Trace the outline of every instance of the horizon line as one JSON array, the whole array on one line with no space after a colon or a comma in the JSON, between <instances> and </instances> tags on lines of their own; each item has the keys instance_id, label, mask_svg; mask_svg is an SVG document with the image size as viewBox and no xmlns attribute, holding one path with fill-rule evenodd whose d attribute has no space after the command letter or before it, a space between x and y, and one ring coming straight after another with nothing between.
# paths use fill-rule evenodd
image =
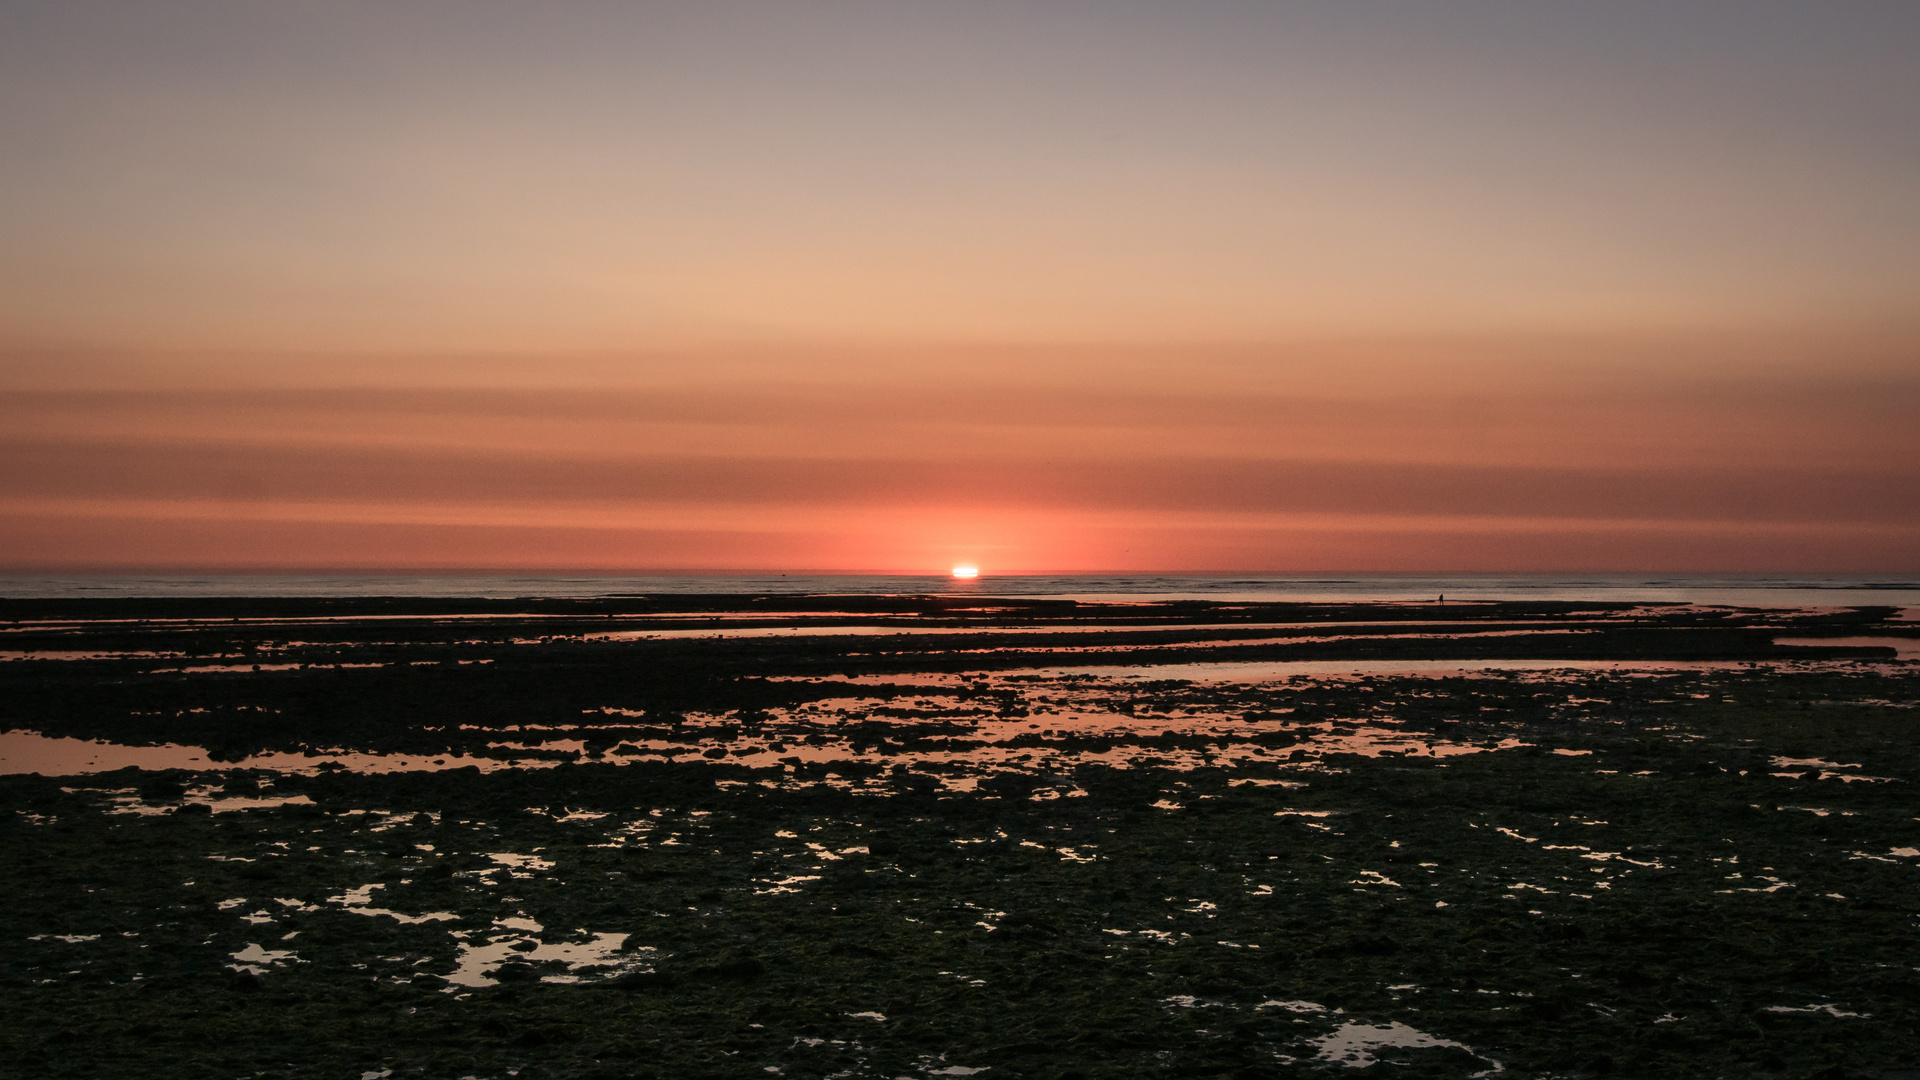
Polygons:
<instances>
[{"instance_id":1,"label":"horizon line","mask_svg":"<svg viewBox=\"0 0 1920 1080\"><path fill-rule=\"evenodd\" d=\"M351 568L275 567L0 567L0 578L89 577L105 578L218 576L223 577L542 577L546 578L745 577L862 577L951 578L950 570L710 568L565 568L543 567L422 568L396 567ZM1598 577L1666 576L1742 578L1817 577L1871 578L1875 577L1920 578L1920 569L1838 570L1825 569L1725 570L1668 568L1620 569L1571 568L1546 570L1377 570L1325 568L1321 569L1163 570L1095 570L992 572L982 569L977 578L957 579L978 582L993 579L1103 577L1148 577L1221 578L1250 577L1320 578L1553 577L1575 575Z\"/></svg>"}]
</instances>

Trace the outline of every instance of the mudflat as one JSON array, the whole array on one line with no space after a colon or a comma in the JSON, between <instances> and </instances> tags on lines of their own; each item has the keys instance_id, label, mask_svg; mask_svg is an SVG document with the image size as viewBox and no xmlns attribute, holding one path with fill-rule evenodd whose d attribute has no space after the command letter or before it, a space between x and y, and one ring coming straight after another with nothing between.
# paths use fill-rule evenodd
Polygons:
<instances>
[{"instance_id":1,"label":"mudflat","mask_svg":"<svg viewBox=\"0 0 1920 1080\"><path fill-rule=\"evenodd\" d=\"M0 942L0 1060L18 1076L824 1077L1451 1076L1900 1076L1920 1063L1918 625L1888 607L1785 610L1622 604L1093 603L974 596L685 596L578 599L213 599L0 601Z\"/></svg>"}]
</instances>

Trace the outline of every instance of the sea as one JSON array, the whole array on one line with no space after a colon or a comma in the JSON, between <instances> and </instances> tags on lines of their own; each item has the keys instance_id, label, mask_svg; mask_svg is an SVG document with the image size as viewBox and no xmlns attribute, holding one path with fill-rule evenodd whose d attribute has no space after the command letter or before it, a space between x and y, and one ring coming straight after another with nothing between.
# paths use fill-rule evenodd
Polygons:
<instances>
[{"instance_id":1,"label":"sea","mask_svg":"<svg viewBox=\"0 0 1920 1080\"><path fill-rule=\"evenodd\" d=\"M1884 606L1920 608L1920 575L1538 575L1272 574L986 575L966 580L943 575L788 574L762 573L620 575L608 574L269 574L61 575L0 577L0 599L196 597L300 597L589 598L708 594L801 595L963 595L1120 601L1172 600L1337 602L1454 600L1463 601L1569 601L1706 604L1764 608Z\"/></svg>"}]
</instances>

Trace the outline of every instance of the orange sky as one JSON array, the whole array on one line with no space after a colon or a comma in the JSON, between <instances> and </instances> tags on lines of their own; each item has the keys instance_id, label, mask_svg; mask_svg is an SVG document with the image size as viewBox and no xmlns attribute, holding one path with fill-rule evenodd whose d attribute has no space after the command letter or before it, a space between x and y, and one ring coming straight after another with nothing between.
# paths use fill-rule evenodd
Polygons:
<instances>
[{"instance_id":1,"label":"orange sky","mask_svg":"<svg viewBox=\"0 0 1920 1080\"><path fill-rule=\"evenodd\" d=\"M1113 570L1895 569L1914 565L1920 513L1920 385L1895 350L1869 342L1717 342L1613 343L1543 340L1521 345L1391 343L1138 350L974 346L815 355L721 353L482 362L129 360L22 363L0 406L9 469L0 478L0 553L15 567L854 569L918 572L970 561L999 573Z\"/></svg>"},{"instance_id":2,"label":"orange sky","mask_svg":"<svg viewBox=\"0 0 1920 1080\"><path fill-rule=\"evenodd\" d=\"M0 12L0 369L0 569L796 569L924 572L971 561L987 571L1920 571L1920 98L1911 87L1920 11L1909 4L1619 4L1588 12L1479 0L1375 12L1354 3L556 5L536 18L515 4L154 5L76 0Z\"/></svg>"}]
</instances>

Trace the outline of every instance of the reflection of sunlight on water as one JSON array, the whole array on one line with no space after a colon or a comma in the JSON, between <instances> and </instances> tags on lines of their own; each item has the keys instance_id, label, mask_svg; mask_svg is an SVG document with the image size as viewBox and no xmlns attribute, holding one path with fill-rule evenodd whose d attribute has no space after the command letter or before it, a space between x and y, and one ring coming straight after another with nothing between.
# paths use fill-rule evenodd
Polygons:
<instances>
[{"instance_id":1,"label":"reflection of sunlight on water","mask_svg":"<svg viewBox=\"0 0 1920 1080\"><path fill-rule=\"evenodd\" d=\"M36 649L32 650L0 650L0 662L21 661L73 661L96 660L152 659L179 659L185 657L183 653L136 650L130 651Z\"/></svg>"},{"instance_id":2,"label":"reflection of sunlight on water","mask_svg":"<svg viewBox=\"0 0 1920 1080\"><path fill-rule=\"evenodd\" d=\"M1202 701L1137 708L1132 699L1142 688L1131 682L1074 669L1054 671L853 680L868 685L925 685L925 694L826 698L788 709L771 709L754 729L742 732L734 717L696 713L678 716L680 731L669 737L648 737L620 722L603 725L619 743L587 751L594 723L546 725L539 730L566 731L573 737L536 742L488 741L497 756L267 753L216 767L310 774L332 768L372 773L473 767L485 772L514 767L548 767L589 757L610 763L702 756L765 770L780 767L787 783L822 782L838 787L885 791L901 768L936 774L940 787L970 791L983 776L999 772L1064 773L1088 763L1120 768L1149 764L1175 769L1258 763L1308 769L1327 754L1441 757L1519 746L1518 740L1464 742L1405 732L1387 723L1355 721L1276 722L1243 718L1242 709ZM106 771L132 765L146 769L208 769L207 751L188 746L128 747L12 732L0 737L0 768L54 775ZM215 809L238 809L286 800L266 797L215 800ZM631 710L609 708L582 718L641 719ZM1184 667L1136 669L1168 676Z\"/></svg>"},{"instance_id":3,"label":"reflection of sunlight on water","mask_svg":"<svg viewBox=\"0 0 1920 1080\"><path fill-rule=\"evenodd\" d=\"M634 629L585 634L565 640L622 641L729 638L873 636L974 636L1015 637L1040 635L1077 636L1117 633L1164 633L1170 636L1210 632L1237 635L1143 645L1025 646L1021 648L1047 647L1050 652L1075 653L1094 651L1132 652L1159 649L1201 649L1237 646L1387 640L1380 622L1252 622L1206 623L1176 622L1143 617L1129 622L1081 622L1018 626L985 623L930 625L925 618L887 623L827 626L815 621L797 625L754 627L716 626ZM1393 627L1390 640L1440 640L1589 635L1605 632L1600 627L1415 632L1402 627ZM1329 634L1320 631L1345 627L1364 627L1377 631L1373 634ZM1421 628L1473 626L1462 621L1421 621ZM1307 635L1273 636L1275 630L1317 631ZM982 648L962 652L989 653L1002 650Z\"/></svg>"},{"instance_id":4,"label":"reflection of sunlight on water","mask_svg":"<svg viewBox=\"0 0 1920 1080\"><path fill-rule=\"evenodd\" d=\"M1427 1049L1454 1048L1473 1054L1469 1048L1460 1043L1434 1037L1397 1021L1374 1025L1349 1020L1330 1034L1308 1042L1317 1049L1320 1060L1353 1068L1364 1068L1377 1062L1373 1051L1388 1048Z\"/></svg>"},{"instance_id":5,"label":"reflection of sunlight on water","mask_svg":"<svg viewBox=\"0 0 1920 1080\"><path fill-rule=\"evenodd\" d=\"M137 746L65 737L51 737L19 729L0 733L0 775L34 773L49 776L80 775L114 771L129 767L144 770L250 770L310 774L337 765L350 771L372 773L453 769L471 766L487 771L516 767L543 767L558 763L550 760L509 760L461 755L338 753L315 754L275 752L224 762L211 761L207 748L170 743L153 746ZM491 746L532 751L579 750L581 742L574 740L554 745L496 743ZM214 802L214 809L241 808L244 804L233 799Z\"/></svg>"},{"instance_id":6,"label":"reflection of sunlight on water","mask_svg":"<svg viewBox=\"0 0 1920 1080\"><path fill-rule=\"evenodd\" d=\"M1736 670L1745 662L1540 659L1454 660L1404 660L1210 661L1193 663L1029 668L1003 670L999 675L1031 674L1057 678L1078 675L1110 678L1160 680L1167 679L1221 683L1275 681L1295 677L1335 677L1355 675L1470 675L1483 671L1695 671Z\"/></svg>"},{"instance_id":7,"label":"reflection of sunlight on water","mask_svg":"<svg viewBox=\"0 0 1920 1080\"><path fill-rule=\"evenodd\" d=\"M1827 637L1823 638L1790 637L1783 636L1772 638L1775 646L1798 647L1893 648L1899 660L1920 659L1920 638L1891 636Z\"/></svg>"},{"instance_id":8,"label":"reflection of sunlight on water","mask_svg":"<svg viewBox=\"0 0 1920 1080\"><path fill-rule=\"evenodd\" d=\"M628 934L575 931L569 936L575 940L556 942L541 940L547 934L539 922L525 918L497 918L493 928L474 942L471 932L455 931L458 947L455 970L446 976L449 993L458 988L480 988L497 985L503 968L510 964L527 966L525 975L544 983L573 984L635 972L652 971L651 964L659 951L646 947L627 948Z\"/></svg>"},{"instance_id":9,"label":"reflection of sunlight on water","mask_svg":"<svg viewBox=\"0 0 1920 1080\"><path fill-rule=\"evenodd\" d=\"M1458 1042L1437 1037L1396 1021L1373 1023L1349 1019L1325 1034L1300 1040L1315 1051L1317 1062L1361 1069L1377 1063L1376 1051L1391 1049L1412 1050L1456 1049L1492 1067L1474 1076L1487 1076L1503 1071L1502 1065ZM1296 1015L1295 1024L1323 1024L1345 1015L1345 1009L1331 1009L1314 1001L1269 999L1252 1007L1256 1010L1277 1009ZM1181 1009L1236 1008L1227 1002L1202 999L1192 995L1174 995L1163 1000L1164 1007ZM1168 936L1156 931L1134 931L1141 934L1158 934L1170 943ZM1415 989L1411 983L1390 988L1398 990ZM1108 934L1125 935L1129 931L1105 930ZM1294 1060L1282 1057L1283 1064Z\"/></svg>"},{"instance_id":10,"label":"reflection of sunlight on water","mask_svg":"<svg viewBox=\"0 0 1920 1080\"><path fill-rule=\"evenodd\" d=\"M249 943L246 948L231 954L232 963L225 966L236 971L246 971L256 976L268 974L269 969L289 963L304 963L293 950L269 950L256 943Z\"/></svg>"},{"instance_id":11,"label":"reflection of sunlight on water","mask_svg":"<svg viewBox=\"0 0 1920 1080\"><path fill-rule=\"evenodd\" d=\"M205 748L166 744L148 748L62 737L54 738L23 730L12 730L0 734L0 773L39 773L43 775L70 775L112 771L128 767L150 770L209 768Z\"/></svg>"},{"instance_id":12,"label":"reflection of sunlight on water","mask_svg":"<svg viewBox=\"0 0 1920 1080\"><path fill-rule=\"evenodd\" d=\"M340 905L347 911L360 915L391 918L401 925L417 925L427 923L458 920L459 916L455 913L442 911L424 913L420 915L408 915L388 909L371 907L372 891L385 888L384 884L374 883L361 886L338 896L328 898L327 902Z\"/></svg>"},{"instance_id":13,"label":"reflection of sunlight on water","mask_svg":"<svg viewBox=\"0 0 1920 1080\"><path fill-rule=\"evenodd\" d=\"M1294 714L1290 707L1263 708L1260 685L1283 680L1338 686L1374 675L1499 678L1532 671L1531 682L1564 682L1592 672L1740 671L1747 665L1715 662L1566 660L1274 661L1041 668L1008 671L871 675L814 683L852 692L745 716L677 711L667 718L612 705L583 712L578 723L458 728L464 738L484 739L486 750L464 754L276 752L215 764L203 748L176 744L142 747L50 737L18 730L0 734L0 771L74 775L121 769L250 770L308 775L339 769L364 773L553 767L578 760L617 764L704 758L757 770L720 783L790 786L815 783L882 794L906 783L963 792L996 772L1067 776L1079 765L1184 769L1211 766L1312 771L1334 755L1442 758L1525 746L1516 738L1454 737L1401 727L1391 715L1345 718ZM304 797L208 788L186 796L222 812L306 801ZM165 813L169 799L150 805L130 795L124 813ZM1843 779L1868 779L1844 768L1808 761Z\"/></svg>"}]
</instances>

